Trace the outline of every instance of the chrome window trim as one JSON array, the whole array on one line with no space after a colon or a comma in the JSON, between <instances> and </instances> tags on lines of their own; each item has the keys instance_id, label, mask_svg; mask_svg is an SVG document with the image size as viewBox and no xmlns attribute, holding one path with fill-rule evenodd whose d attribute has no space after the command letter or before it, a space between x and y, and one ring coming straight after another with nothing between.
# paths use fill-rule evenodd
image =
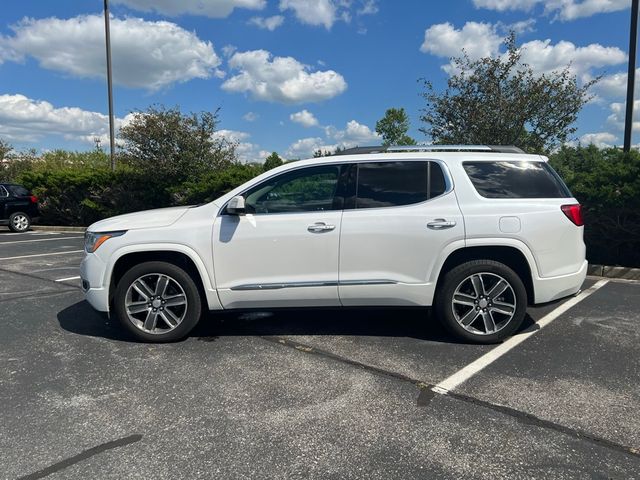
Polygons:
<instances>
[{"instance_id":1,"label":"chrome window trim","mask_svg":"<svg viewBox=\"0 0 640 480\"><path fill-rule=\"evenodd\" d=\"M251 284L244 284L230 287L230 290L235 291L268 290L273 290L289 288L312 287L343 286L378 285L398 284L399 282L393 280L383 279L373 279L371 280L354 280L332 281L315 281L301 282L279 283Z\"/></svg>"},{"instance_id":2,"label":"chrome window trim","mask_svg":"<svg viewBox=\"0 0 640 480\"><path fill-rule=\"evenodd\" d=\"M8 190L3 186L5 185L0 185L0 197L8 197L10 196ZM4 195L3 193L4 191Z\"/></svg>"}]
</instances>

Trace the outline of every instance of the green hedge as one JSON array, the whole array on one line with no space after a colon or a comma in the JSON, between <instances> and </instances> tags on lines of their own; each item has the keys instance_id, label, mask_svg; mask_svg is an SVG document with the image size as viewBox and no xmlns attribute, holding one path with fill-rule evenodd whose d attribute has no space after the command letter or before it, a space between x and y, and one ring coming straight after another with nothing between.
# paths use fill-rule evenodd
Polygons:
<instances>
[{"instance_id":1,"label":"green hedge","mask_svg":"<svg viewBox=\"0 0 640 480\"><path fill-rule=\"evenodd\" d=\"M23 171L16 180L32 191L40 200L41 219L39 223L53 225L88 225L98 220L120 214L154 208L203 203L218 197L262 172L261 167L248 165L233 165L219 172L212 172L195 181L189 181L179 185L161 184L156 181L151 181L146 174L125 166L113 172L109 168L101 167L88 169L71 167L51 168L39 167L30 171Z\"/></svg>"}]
</instances>

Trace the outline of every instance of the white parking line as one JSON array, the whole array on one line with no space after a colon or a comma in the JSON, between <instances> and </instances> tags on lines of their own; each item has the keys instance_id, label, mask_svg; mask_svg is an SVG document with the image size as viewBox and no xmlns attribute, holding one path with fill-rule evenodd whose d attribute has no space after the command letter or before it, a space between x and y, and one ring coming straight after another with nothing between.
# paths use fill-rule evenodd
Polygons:
<instances>
[{"instance_id":1,"label":"white parking line","mask_svg":"<svg viewBox=\"0 0 640 480\"><path fill-rule=\"evenodd\" d=\"M1 245L16 244L21 243L36 242L51 241L64 240L78 238L84 238L80 236L70 237L66 236L68 237L50 238L41 239L29 240L23 240L4 242L0 242L0 247Z\"/></svg>"},{"instance_id":2,"label":"white parking line","mask_svg":"<svg viewBox=\"0 0 640 480\"><path fill-rule=\"evenodd\" d=\"M515 335L455 373L433 387L432 391L441 394L447 394L508 352L543 328L571 308L589 296L609 282L608 278L599 281L589 288L578 295L562 304L550 312L537 322L519 334Z\"/></svg>"},{"instance_id":3,"label":"white parking line","mask_svg":"<svg viewBox=\"0 0 640 480\"><path fill-rule=\"evenodd\" d=\"M11 260L27 258L39 257L55 255L62 255L78 253L84 252L84 250L72 250L74 251L57 252L38 254L28 255L9 257L0 258L0 260Z\"/></svg>"},{"instance_id":4,"label":"white parking line","mask_svg":"<svg viewBox=\"0 0 640 480\"><path fill-rule=\"evenodd\" d=\"M69 277L55 280L55 282L62 282L67 281L80 279L82 277L78 276L72 276L74 277Z\"/></svg>"}]
</instances>

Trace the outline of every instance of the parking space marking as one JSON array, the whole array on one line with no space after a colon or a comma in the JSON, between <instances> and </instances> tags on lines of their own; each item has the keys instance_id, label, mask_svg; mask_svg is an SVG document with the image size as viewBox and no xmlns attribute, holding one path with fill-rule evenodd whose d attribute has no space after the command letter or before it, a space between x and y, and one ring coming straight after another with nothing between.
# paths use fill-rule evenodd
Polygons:
<instances>
[{"instance_id":1,"label":"parking space marking","mask_svg":"<svg viewBox=\"0 0 640 480\"><path fill-rule=\"evenodd\" d=\"M67 281L80 279L82 277L78 276L72 276L74 277L69 277L55 280L55 282L62 282Z\"/></svg>"},{"instance_id":2,"label":"parking space marking","mask_svg":"<svg viewBox=\"0 0 640 480\"><path fill-rule=\"evenodd\" d=\"M604 279L597 282L592 286L578 295L559 306L543 317L537 322L526 329L522 333L515 335L508 339L498 346L439 383L432 388L433 391L440 394L447 394L508 352L543 328L571 308L583 300L608 283L609 279Z\"/></svg>"},{"instance_id":3,"label":"parking space marking","mask_svg":"<svg viewBox=\"0 0 640 480\"><path fill-rule=\"evenodd\" d=\"M0 258L0 260L11 260L29 258L48 256L55 255L61 255L79 253L84 252L84 250L74 250L72 251L58 252L54 252L39 254L25 255L21 256L7 257Z\"/></svg>"},{"instance_id":4,"label":"parking space marking","mask_svg":"<svg viewBox=\"0 0 640 480\"><path fill-rule=\"evenodd\" d=\"M81 236L76 236L72 237L66 236L67 237L51 238L40 239L28 240L20 240L16 241L0 242L0 245L18 244L21 243L38 242L49 241L68 240L66 239L84 238Z\"/></svg>"}]
</instances>

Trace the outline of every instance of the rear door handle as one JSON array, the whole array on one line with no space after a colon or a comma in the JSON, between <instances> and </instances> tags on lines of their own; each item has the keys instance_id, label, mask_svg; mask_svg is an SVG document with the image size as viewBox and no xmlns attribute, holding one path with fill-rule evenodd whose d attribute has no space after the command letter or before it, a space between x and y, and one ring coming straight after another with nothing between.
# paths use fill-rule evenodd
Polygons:
<instances>
[{"instance_id":1,"label":"rear door handle","mask_svg":"<svg viewBox=\"0 0 640 480\"><path fill-rule=\"evenodd\" d=\"M427 225L428 228L434 230L439 230L451 228L455 226L457 222L453 221L448 221L445 219L439 218L441 219L435 219L433 222L429 222Z\"/></svg>"},{"instance_id":2,"label":"rear door handle","mask_svg":"<svg viewBox=\"0 0 640 480\"><path fill-rule=\"evenodd\" d=\"M308 226L307 230L310 232L315 233L319 233L329 231L331 231L335 229L335 225L325 224L327 223L321 222L317 222L313 224Z\"/></svg>"}]
</instances>

